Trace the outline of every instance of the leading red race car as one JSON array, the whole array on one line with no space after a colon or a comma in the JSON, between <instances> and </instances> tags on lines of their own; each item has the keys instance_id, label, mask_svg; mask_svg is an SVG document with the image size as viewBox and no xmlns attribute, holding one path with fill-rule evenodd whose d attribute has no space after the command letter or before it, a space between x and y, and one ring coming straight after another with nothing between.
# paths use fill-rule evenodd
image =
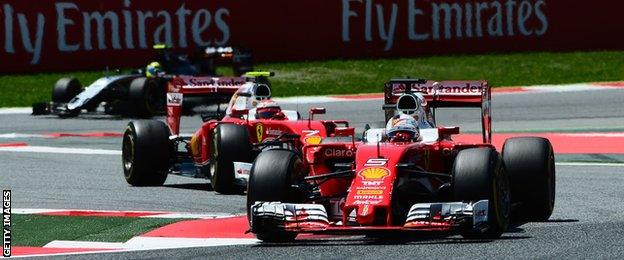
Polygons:
<instances>
[{"instance_id":1,"label":"leading red race car","mask_svg":"<svg viewBox=\"0 0 624 260\"><path fill-rule=\"evenodd\" d=\"M241 84L233 79L227 79L207 77L177 77L170 83L167 95L167 116L166 123L158 120L144 120L132 121L128 124L123 137L122 158L125 179L129 184L137 186L154 185L162 185L169 174L173 174L203 178L210 178L213 189L218 192L227 194L242 191L246 188L251 163L259 152L264 149L277 146L295 150L299 149L305 143L340 134L340 126L348 127L348 122L341 120L313 120L314 114L325 114L325 108L312 108L307 119L302 119L297 111L283 110L271 98L271 91L268 80L269 73L260 73L252 72L246 74L255 78ZM180 136L181 105L185 95L213 95L217 93L233 93L223 118L220 113L206 114L202 116L204 122L192 136Z\"/></svg>"},{"instance_id":2,"label":"leading red race car","mask_svg":"<svg viewBox=\"0 0 624 260\"><path fill-rule=\"evenodd\" d=\"M412 79L398 79L385 84L385 106L389 126L379 129L367 129L361 142L357 141L311 144L304 146L301 153L285 149L267 150L258 155L251 169L247 195L248 214L251 230L260 240L275 242L291 241L300 233L363 234L393 231L432 231L459 232L465 237L498 238L507 228L510 218L527 221L546 221L552 213L555 196L555 170L552 146L547 139L529 137L507 139L500 155L491 143L490 88L485 81L444 81L440 82ZM459 127L436 127L434 111L442 107L481 107L483 143L462 143L454 141L452 136L459 133Z\"/></svg>"}]
</instances>

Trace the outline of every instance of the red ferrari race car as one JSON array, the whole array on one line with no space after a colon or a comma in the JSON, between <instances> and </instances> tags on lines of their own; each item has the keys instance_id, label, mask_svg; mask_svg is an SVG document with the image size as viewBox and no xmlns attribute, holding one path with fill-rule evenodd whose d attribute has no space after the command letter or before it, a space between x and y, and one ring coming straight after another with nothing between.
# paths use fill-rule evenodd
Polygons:
<instances>
[{"instance_id":1,"label":"red ferrari race car","mask_svg":"<svg viewBox=\"0 0 624 260\"><path fill-rule=\"evenodd\" d=\"M469 238L497 238L505 231L511 218L526 221L540 221L548 219L554 207L555 191L555 167L552 147L548 139L528 137L507 139L500 155L491 143L490 88L485 81L444 81L440 82L412 79L392 80L385 85L385 109L389 111L387 128L367 129L361 141L335 142L304 145L301 152L284 149L267 150L258 155L251 169L247 194L248 215L251 230L260 240L272 242L291 241L300 233L349 234L365 234L402 231L440 231L452 234L457 233ZM453 135L459 134L459 127L435 126L435 110L444 107L472 107L481 108L483 143L461 143L453 140ZM355 135L352 129L343 131Z\"/></svg>"},{"instance_id":2,"label":"red ferrari race car","mask_svg":"<svg viewBox=\"0 0 624 260\"><path fill-rule=\"evenodd\" d=\"M271 99L271 89L268 83L268 73L253 73L247 73L257 77L239 86L230 82L215 82L214 78L192 77L177 77L170 83L167 95L167 116L166 123L158 120L144 120L132 121L128 124L123 137L122 158L125 178L128 183L135 186L154 185L163 185L169 173L193 177L210 178L213 189L220 193L229 194L245 191L251 164L261 150L271 147L280 147L297 151L305 142L312 143L321 139L341 134L339 126L348 127L348 122L341 120L313 120L314 114L325 114L325 108L310 108L308 119L302 119L298 111L282 110L276 102ZM204 122L192 136L180 136L181 103L186 95L196 95L235 91L225 111L225 116L215 115L202 115Z\"/></svg>"}]
</instances>

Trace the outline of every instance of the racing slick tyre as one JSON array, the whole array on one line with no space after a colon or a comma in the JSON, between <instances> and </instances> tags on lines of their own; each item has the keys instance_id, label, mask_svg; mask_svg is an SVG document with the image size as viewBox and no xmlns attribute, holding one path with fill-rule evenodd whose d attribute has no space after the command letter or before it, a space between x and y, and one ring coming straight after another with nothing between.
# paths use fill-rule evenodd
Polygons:
<instances>
[{"instance_id":1,"label":"racing slick tyre","mask_svg":"<svg viewBox=\"0 0 624 260\"><path fill-rule=\"evenodd\" d=\"M289 150L279 149L262 151L257 157L252 167L247 192L247 214L249 219L251 219L250 208L256 201L294 203L301 202L305 199L303 195L292 188L292 185L300 182L306 174L304 165L298 155ZM273 227L274 223L253 223L252 227L258 239L267 242L288 242L296 239L297 233L277 230Z\"/></svg>"},{"instance_id":2,"label":"racing slick tyre","mask_svg":"<svg viewBox=\"0 0 624 260\"><path fill-rule=\"evenodd\" d=\"M511 200L514 205L519 205L512 209L512 219L515 221L544 221L548 220L553 211L555 200L555 169L553 148L548 139L536 137L520 137L516 138L511 138L505 141L502 152L503 161L510 180Z\"/></svg>"},{"instance_id":3,"label":"racing slick tyre","mask_svg":"<svg viewBox=\"0 0 624 260\"><path fill-rule=\"evenodd\" d=\"M77 79L73 78L60 78L55 84L52 91L52 101L55 103L67 103L76 96L82 91L82 85Z\"/></svg>"},{"instance_id":4,"label":"racing slick tyre","mask_svg":"<svg viewBox=\"0 0 624 260\"><path fill-rule=\"evenodd\" d=\"M163 185L167 177L170 165L170 161L173 151L173 146L169 139L170 131L168 127L164 122L156 120L141 120L137 121L131 121L127 126L123 136L122 149L122 164L126 181L133 186L158 186Z\"/></svg>"},{"instance_id":5,"label":"racing slick tyre","mask_svg":"<svg viewBox=\"0 0 624 260\"><path fill-rule=\"evenodd\" d=\"M498 153L494 150L490 148L473 148L460 151L455 160L453 167L453 183L452 187L453 193L455 199L467 202L475 202L481 200L488 200L488 223L487 227L475 229L470 225L460 231L461 235L466 238L481 238L490 239L500 237L507 228L509 223L510 210L509 181L505 173L503 164Z\"/></svg>"},{"instance_id":6,"label":"racing slick tyre","mask_svg":"<svg viewBox=\"0 0 624 260\"><path fill-rule=\"evenodd\" d=\"M211 152L211 185L216 192L223 194L232 194L242 191L235 184L234 166L233 162L252 162L252 157L251 153L252 147L249 138L249 134L248 130L245 126L233 124L218 124L213 133Z\"/></svg>"},{"instance_id":7,"label":"racing slick tyre","mask_svg":"<svg viewBox=\"0 0 624 260\"><path fill-rule=\"evenodd\" d=\"M166 99L165 87L161 85L157 79L141 77L135 79L130 83L129 92L129 99L131 106L130 111L130 115L134 117L145 118L149 118L164 110Z\"/></svg>"}]
</instances>

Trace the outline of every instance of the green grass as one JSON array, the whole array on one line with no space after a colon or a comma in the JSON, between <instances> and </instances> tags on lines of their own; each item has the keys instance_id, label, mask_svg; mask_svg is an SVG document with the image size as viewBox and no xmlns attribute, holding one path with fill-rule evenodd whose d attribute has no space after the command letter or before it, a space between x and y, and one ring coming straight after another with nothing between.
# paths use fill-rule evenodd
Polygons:
<instances>
[{"instance_id":1,"label":"green grass","mask_svg":"<svg viewBox=\"0 0 624 260\"><path fill-rule=\"evenodd\" d=\"M484 79L489 81L492 86L513 86L543 84L553 84L624 80L624 51L604 51L598 52L493 54L485 55L437 56L417 58L362 60L340 60L259 64L256 70L269 70L277 73L273 79L274 95L279 96L339 94L368 93L380 92L384 82L393 77L410 76L439 80L456 79ZM33 102L49 100L52 86L58 78L69 75L76 76L84 85L102 76L103 72L96 72L54 73L45 74L0 76L0 107L13 106L29 106Z\"/></svg>"},{"instance_id":2,"label":"green grass","mask_svg":"<svg viewBox=\"0 0 624 260\"><path fill-rule=\"evenodd\" d=\"M88 241L111 242L124 242L135 236L168 224L179 221L178 219L141 218L116 217L79 217L57 216L27 215L20 215L14 214L12 217L12 233L13 245L18 246L42 246L54 240Z\"/></svg>"}]
</instances>

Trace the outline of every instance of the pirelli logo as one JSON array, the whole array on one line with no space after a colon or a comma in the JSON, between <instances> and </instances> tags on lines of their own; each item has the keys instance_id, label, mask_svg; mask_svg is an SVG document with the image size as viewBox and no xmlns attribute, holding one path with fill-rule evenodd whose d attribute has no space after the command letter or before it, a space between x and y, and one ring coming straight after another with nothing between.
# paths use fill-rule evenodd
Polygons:
<instances>
[{"instance_id":1,"label":"pirelli logo","mask_svg":"<svg viewBox=\"0 0 624 260\"><path fill-rule=\"evenodd\" d=\"M383 190L357 190L357 195L379 195L383 194Z\"/></svg>"},{"instance_id":2,"label":"pirelli logo","mask_svg":"<svg viewBox=\"0 0 624 260\"><path fill-rule=\"evenodd\" d=\"M11 190L3 190L3 209L2 213L3 231L3 257L11 257Z\"/></svg>"}]
</instances>

